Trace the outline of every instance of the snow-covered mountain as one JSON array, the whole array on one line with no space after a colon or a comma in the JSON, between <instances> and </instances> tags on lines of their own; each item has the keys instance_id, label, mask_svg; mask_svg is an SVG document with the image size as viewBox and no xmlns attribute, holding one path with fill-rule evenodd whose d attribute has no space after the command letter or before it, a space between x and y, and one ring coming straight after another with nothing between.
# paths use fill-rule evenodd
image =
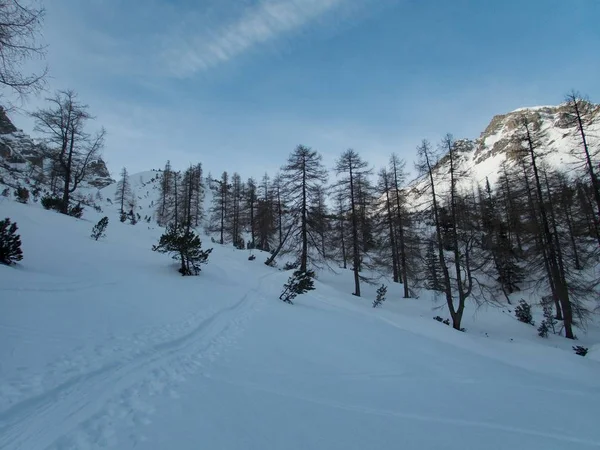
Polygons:
<instances>
[{"instance_id":1,"label":"snow-covered mountain","mask_svg":"<svg viewBox=\"0 0 600 450\"><path fill-rule=\"evenodd\" d=\"M458 182L460 187L470 189L479 185L483 186L487 177L492 185L498 178L501 164L508 159L518 144L514 138L519 129L519 119L523 114L527 117L535 130L540 130L542 135L541 144L544 150L549 152L544 160L551 166L564 169L572 168L577 159L571 151L581 152L581 139L578 129L566 121L567 105L563 104L556 106L546 106L523 108L493 117L490 123L477 139L459 139L455 141L456 154L460 171L465 175ZM600 150L600 105L592 105L592 111L585 125L591 150ZM439 184L441 194L448 186L449 163L448 158L442 156L434 171L434 177ZM423 177L414 181L411 185L412 192L418 196L418 192L422 192L425 181Z\"/></svg>"},{"instance_id":2,"label":"snow-covered mountain","mask_svg":"<svg viewBox=\"0 0 600 450\"><path fill-rule=\"evenodd\" d=\"M544 106L519 109L508 113L495 116L477 139L466 138L456 140L457 155L462 173L469 175L460 179L459 183L463 188L474 189L485 182L486 177L492 184L497 180L499 167L510 155L516 144L513 138L518 130L518 118L525 113L535 129L543 130L542 146L551 151L545 160L555 167L570 168L576 160L570 152L581 147L579 132L564 119L567 109L565 104L556 106ZM25 133L16 129L4 112L0 109L0 185L5 184L14 189L18 185L31 186L44 181L40 177L44 162L41 152L41 146ZM160 195L160 170L151 170L128 175L135 205L135 211L143 218L153 218ZM111 178L107 168L102 159L93 163L93 179L79 190L79 198L87 198L108 211L117 210L112 201L115 195L117 182ZM592 114L585 124L591 150L600 150L600 105L592 105ZM447 158L442 156L434 171L441 195L447 187L449 164ZM418 198L426 182L425 178L418 178L407 187L414 199L413 205L420 204ZM205 208L210 204L210 190L206 189Z\"/></svg>"},{"instance_id":3,"label":"snow-covered mountain","mask_svg":"<svg viewBox=\"0 0 600 450\"><path fill-rule=\"evenodd\" d=\"M157 170L152 170L128 175L128 182L131 189L134 206L134 210L143 220L149 218L153 219L156 206L160 197L160 178L161 172ZM118 182L114 181L112 183L99 190L100 195L99 198L102 207L117 214L119 210L119 205L114 201L116 194Z\"/></svg>"}]
</instances>

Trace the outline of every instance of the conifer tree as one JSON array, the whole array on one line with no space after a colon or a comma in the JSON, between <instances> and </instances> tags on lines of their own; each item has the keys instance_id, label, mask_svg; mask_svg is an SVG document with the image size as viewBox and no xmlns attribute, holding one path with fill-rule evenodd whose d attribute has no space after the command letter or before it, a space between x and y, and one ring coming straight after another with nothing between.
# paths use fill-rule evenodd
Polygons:
<instances>
[{"instance_id":1,"label":"conifer tree","mask_svg":"<svg viewBox=\"0 0 600 450\"><path fill-rule=\"evenodd\" d=\"M223 172L220 180L214 179L212 181L213 201L210 209L211 215L211 223L210 230L219 234L219 243L222 244L226 243L227 231L230 227L230 218L231 188L228 172Z\"/></svg>"},{"instance_id":2,"label":"conifer tree","mask_svg":"<svg viewBox=\"0 0 600 450\"><path fill-rule=\"evenodd\" d=\"M315 151L300 144L290 155L286 164L282 168L282 181L285 188L285 201L291 213L289 217L290 227L289 249L296 254L300 263L300 271L307 272L309 264L318 265L318 261L323 259L319 245L315 245L315 231L313 227L314 221L310 207L318 193L319 186L325 184L328 175L322 164L322 157Z\"/></svg>"},{"instance_id":3,"label":"conifer tree","mask_svg":"<svg viewBox=\"0 0 600 450\"><path fill-rule=\"evenodd\" d=\"M127 214L126 206L132 201L132 192L128 174L127 170L124 166L120 174L120 178L117 184L115 195L115 200L119 205L119 211L121 222L124 222Z\"/></svg>"},{"instance_id":4,"label":"conifer tree","mask_svg":"<svg viewBox=\"0 0 600 450\"><path fill-rule=\"evenodd\" d=\"M235 247L241 249L245 248L245 243L242 235L243 229L243 205L242 205L245 188L244 184L242 183L240 175L236 171L231 178L231 198L229 237L234 246Z\"/></svg>"},{"instance_id":5,"label":"conifer tree","mask_svg":"<svg viewBox=\"0 0 600 450\"><path fill-rule=\"evenodd\" d=\"M100 237L105 237L105 231L108 225L109 219L105 215L93 228L91 234L91 238L97 241Z\"/></svg>"},{"instance_id":6,"label":"conifer tree","mask_svg":"<svg viewBox=\"0 0 600 450\"><path fill-rule=\"evenodd\" d=\"M533 194L537 208L539 240L543 247L541 254L548 273L548 280L553 294L561 308L566 338L574 339L573 326L573 311L567 283L565 276L563 263L561 256L561 249L557 246L558 242L553 236L550 212L551 205L545 201L542 176L540 172L540 160L543 156L541 149L542 131L534 129L529 117L523 113L519 118L520 132L515 138L522 144L521 151L523 157L522 161L525 162L525 154L529 159L529 167L533 176Z\"/></svg>"},{"instance_id":7,"label":"conifer tree","mask_svg":"<svg viewBox=\"0 0 600 450\"><path fill-rule=\"evenodd\" d=\"M167 161L160 177L160 199L158 203L156 213L157 223L161 226L165 226L170 223L173 217L173 211L174 207L173 203L174 197L173 193L174 185L174 173L171 167L170 161Z\"/></svg>"},{"instance_id":8,"label":"conifer tree","mask_svg":"<svg viewBox=\"0 0 600 450\"><path fill-rule=\"evenodd\" d=\"M348 224L347 215L348 217L348 209L346 199L346 197L343 192L338 191L335 195L335 205L336 209L335 218L336 223L335 228L335 236L339 246L339 254L342 264L342 268L346 269L348 260L347 237L349 234L347 230Z\"/></svg>"},{"instance_id":9,"label":"conifer tree","mask_svg":"<svg viewBox=\"0 0 600 450\"><path fill-rule=\"evenodd\" d=\"M270 179L266 173L262 180L257 197L255 218L256 240L257 238L256 248L266 251L271 251L271 243L276 230L276 208L275 200L272 196L273 191L270 185Z\"/></svg>"},{"instance_id":10,"label":"conifer tree","mask_svg":"<svg viewBox=\"0 0 600 450\"><path fill-rule=\"evenodd\" d=\"M257 192L257 187L255 179L251 177L246 181L245 200L245 209L247 213L246 218L246 223L248 224L248 228L250 232L250 240L248 248L256 248L256 214Z\"/></svg>"},{"instance_id":11,"label":"conifer tree","mask_svg":"<svg viewBox=\"0 0 600 450\"><path fill-rule=\"evenodd\" d=\"M443 281L443 276L438 254L437 255L435 235L426 240L426 246L424 266L425 274L424 273L425 287L426 289L440 292L445 292Z\"/></svg>"},{"instance_id":12,"label":"conifer tree","mask_svg":"<svg viewBox=\"0 0 600 450\"><path fill-rule=\"evenodd\" d=\"M368 177L371 172L368 168L368 164L360 158L359 154L354 149L347 149L336 162L335 170L337 174L342 176L336 184L336 191L344 195L349 205L349 210L351 229L351 241L352 259L354 278L354 295L361 297L360 281L361 277L360 273L365 250L369 249L369 244L365 241L368 239L365 228L361 229L361 224L364 227L366 212L367 205L364 201L368 187Z\"/></svg>"},{"instance_id":13,"label":"conifer tree","mask_svg":"<svg viewBox=\"0 0 600 450\"><path fill-rule=\"evenodd\" d=\"M179 271L183 276L198 275L201 270L201 264L206 264L212 248L205 250L201 249L201 242L199 237L190 227L182 226L168 225L166 231L161 237L158 244L153 246L151 250L163 253L168 253L172 255L173 259L181 261L181 266Z\"/></svg>"},{"instance_id":14,"label":"conifer tree","mask_svg":"<svg viewBox=\"0 0 600 450\"><path fill-rule=\"evenodd\" d=\"M378 212L377 217L379 221L380 232L383 237L380 247L386 254L382 259L391 263L393 281L397 283L400 281L398 257L398 248L396 240L396 217L393 211L392 201L391 180L387 169L383 168L378 172L378 183L377 188L379 197L382 199L383 205Z\"/></svg>"},{"instance_id":15,"label":"conifer tree","mask_svg":"<svg viewBox=\"0 0 600 450\"><path fill-rule=\"evenodd\" d=\"M406 182L405 162L399 158L396 154L392 154L390 158L389 165L390 202L393 210L396 216L395 224L395 228L397 236L396 243L397 256L396 256L400 278L403 284L404 294L404 298L410 297L410 293L408 275L409 270L408 267L409 252L407 234L408 222L406 211L404 195L402 191L404 183Z\"/></svg>"},{"instance_id":16,"label":"conifer tree","mask_svg":"<svg viewBox=\"0 0 600 450\"><path fill-rule=\"evenodd\" d=\"M9 265L13 264L23 259L23 252L21 248L21 242L20 235L17 234L18 228L16 223L11 223L11 219L7 218L0 221L0 264Z\"/></svg>"},{"instance_id":17,"label":"conifer tree","mask_svg":"<svg viewBox=\"0 0 600 450\"><path fill-rule=\"evenodd\" d=\"M283 245L283 226L285 210L285 206L283 202L283 193L282 178L280 174L277 174L274 178L271 184L271 198L273 205L273 209L276 219L277 237L277 241L279 246Z\"/></svg>"},{"instance_id":18,"label":"conifer tree","mask_svg":"<svg viewBox=\"0 0 600 450\"><path fill-rule=\"evenodd\" d=\"M600 219L600 182L597 171L599 166L598 155L598 150L594 151L589 144L589 124L591 121L592 115L598 107L593 105L579 93L572 91L566 97L567 113L564 115L568 125L575 127L580 137L581 144L579 149L573 149L571 153L583 162L583 167L589 178L592 191L596 205L596 230L600 229L598 222ZM596 237L600 244L600 232Z\"/></svg>"},{"instance_id":19,"label":"conifer tree","mask_svg":"<svg viewBox=\"0 0 600 450\"><path fill-rule=\"evenodd\" d=\"M299 295L315 289L313 280L315 276L314 272L312 270L304 271L297 269L284 285L284 289L280 295L279 299L286 303L293 304L292 300Z\"/></svg>"}]
</instances>

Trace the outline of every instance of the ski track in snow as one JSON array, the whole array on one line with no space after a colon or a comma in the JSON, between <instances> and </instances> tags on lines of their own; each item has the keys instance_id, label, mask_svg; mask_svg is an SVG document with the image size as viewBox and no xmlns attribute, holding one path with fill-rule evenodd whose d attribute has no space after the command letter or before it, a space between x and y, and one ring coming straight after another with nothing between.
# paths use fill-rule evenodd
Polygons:
<instances>
[{"instance_id":1,"label":"ski track in snow","mask_svg":"<svg viewBox=\"0 0 600 450\"><path fill-rule=\"evenodd\" d=\"M259 279L258 285L232 304L218 310L203 311L193 318L194 326L184 334L177 334L178 329L185 328L192 320L187 320L183 326L175 327L168 325L161 330L150 330L143 336L136 336L130 343L131 348L123 356L106 361L94 369L91 361L86 361L88 370L65 379L55 386L40 393L21 400L0 411L0 448L7 450L52 448L56 450L79 449L116 444L115 432L124 426L134 428L133 434L139 431L139 425L149 425L153 408L148 398L165 393L175 399L178 395L175 388L189 376L205 369L228 347L234 344L244 329L244 325L260 308L264 301L260 291L263 279L274 274L266 274ZM82 368L76 357L62 361L62 365ZM161 340L141 348L145 339L158 334ZM109 354L122 351L120 347L112 348L108 346L102 350ZM57 378L56 374L50 369L47 376ZM143 441L145 436L135 436L137 441ZM37 375L35 383L44 385ZM68 369L63 375L69 375Z\"/></svg>"}]
</instances>

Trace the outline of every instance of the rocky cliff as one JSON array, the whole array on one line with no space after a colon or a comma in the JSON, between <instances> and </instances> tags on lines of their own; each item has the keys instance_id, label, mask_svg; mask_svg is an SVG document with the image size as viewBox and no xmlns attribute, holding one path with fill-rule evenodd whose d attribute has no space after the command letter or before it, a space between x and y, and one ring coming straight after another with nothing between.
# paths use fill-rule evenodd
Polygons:
<instances>
[{"instance_id":1,"label":"rocky cliff","mask_svg":"<svg viewBox=\"0 0 600 450\"><path fill-rule=\"evenodd\" d=\"M29 135L16 128L2 107L0 107L0 184L20 184L32 178L43 184L44 176L49 166L48 161L45 157L44 147L42 143L34 141ZM102 159L98 159L90 163L90 176L84 186L100 189L114 182L110 177L110 173Z\"/></svg>"},{"instance_id":2,"label":"rocky cliff","mask_svg":"<svg viewBox=\"0 0 600 450\"><path fill-rule=\"evenodd\" d=\"M574 169L577 156L581 154L581 139L578 128L568 119L568 109L566 104L555 106L545 106L520 109L493 117L490 123L477 139L462 139L456 141L457 158L463 175L458 185L463 188L471 189L478 184L484 185L486 177L492 184L497 180L501 164L513 155L518 143L515 137L519 130L519 120L522 115L526 115L534 130L542 131L541 146L547 154L545 161L551 166L565 170ZM600 154L600 105L590 103L590 109L584 124L588 139L590 150ZM442 195L448 187L449 164L447 156L441 157L435 169L436 187ZM426 183L422 178L414 181L412 193L418 196Z\"/></svg>"}]
</instances>

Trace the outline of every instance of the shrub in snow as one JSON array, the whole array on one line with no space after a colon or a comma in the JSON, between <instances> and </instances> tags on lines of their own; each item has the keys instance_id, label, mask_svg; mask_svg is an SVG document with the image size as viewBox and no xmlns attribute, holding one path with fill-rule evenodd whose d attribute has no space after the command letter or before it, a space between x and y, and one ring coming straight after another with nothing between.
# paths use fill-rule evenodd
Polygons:
<instances>
[{"instance_id":1,"label":"shrub in snow","mask_svg":"<svg viewBox=\"0 0 600 450\"><path fill-rule=\"evenodd\" d=\"M537 329L538 333L538 337L539 336L543 338L547 338L548 336L549 328L545 320L543 320L540 325Z\"/></svg>"},{"instance_id":2,"label":"shrub in snow","mask_svg":"<svg viewBox=\"0 0 600 450\"><path fill-rule=\"evenodd\" d=\"M544 318L539 327L538 328L538 334L540 337L547 338L550 331L554 334L556 334L556 329L555 327L558 321L554 318L552 306L549 302L543 305L543 311Z\"/></svg>"},{"instance_id":3,"label":"shrub in snow","mask_svg":"<svg viewBox=\"0 0 600 450\"><path fill-rule=\"evenodd\" d=\"M39 186L36 186L32 191L33 198L34 202L37 202L42 191L41 190Z\"/></svg>"},{"instance_id":4,"label":"shrub in snow","mask_svg":"<svg viewBox=\"0 0 600 450\"><path fill-rule=\"evenodd\" d=\"M17 233L18 228L16 223L11 223L10 219L6 218L5 220L0 221L0 263L7 265L15 263L23 259L23 253L21 247L21 242L20 237Z\"/></svg>"},{"instance_id":5,"label":"shrub in snow","mask_svg":"<svg viewBox=\"0 0 600 450\"><path fill-rule=\"evenodd\" d=\"M580 346L572 346L573 349L576 354L582 356L586 356L588 352L588 348Z\"/></svg>"},{"instance_id":6,"label":"shrub in snow","mask_svg":"<svg viewBox=\"0 0 600 450\"><path fill-rule=\"evenodd\" d=\"M527 302L522 299L519 304L515 309L515 315L518 320L522 322L527 324L534 325L534 323L531 312L531 306Z\"/></svg>"},{"instance_id":7,"label":"shrub in snow","mask_svg":"<svg viewBox=\"0 0 600 450\"><path fill-rule=\"evenodd\" d=\"M314 284L313 279L315 276L314 271L310 270L304 271L297 269L284 285L284 289L280 295L279 299L289 304L293 304L292 300L298 295L303 294L311 290L314 290Z\"/></svg>"},{"instance_id":8,"label":"shrub in snow","mask_svg":"<svg viewBox=\"0 0 600 450\"><path fill-rule=\"evenodd\" d=\"M41 203L44 208L48 210L52 210L59 211L62 209L62 199L59 198L55 196L47 195L41 198Z\"/></svg>"},{"instance_id":9,"label":"shrub in snow","mask_svg":"<svg viewBox=\"0 0 600 450\"><path fill-rule=\"evenodd\" d=\"M450 320L448 319L443 319L443 318L439 316L435 316L433 319L439 322L449 326L450 324Z\"/></svg>"},{"instance_id":10,"label":"shrub in snow","mask_svg":"<svg viewBox=\"0 0 600 450\"><path fill-rule=\"evenodd\" d=\"M80 218L83 216L83 212L84 210L80 202L76 205L68 208L68 215L76 218Z\"/></svg>"},{"instance_id":11,"label":"shrub in snow","mask_svg":"<svg viewBox=\"0 0 600 450\"><path fill-rule=\"evenodd\" d=\"M28 189L24 187L18 187L14 194L18 202L25 204L29 202L30 193Z\"/></svg>"},{"instance_id":12,"label":"shrub in snow","mask_svg":"<svg viewBox=\"0 0 600 450\"><path fill-rule=\"evenodd\" d=\"M254 255L250 255L248 258L248 260L252 261L256 259L256 256Z\"/></svg>"},{"instance_id":13,"label":"shrub in snow","mask_svg":"<svg viewBox=\"0 0 600 450\"><path fill-rule=\"evenodd\" d=\"M100 237L104 237L105 235L105 231L109 222L109 218L105 216L93 227L91 235L92 238L97 241Z\"/></svg>"},{"instance_id":14,"label":"shrub in snow","mask_svg":"<svg viewBox=\"0 0 600 450\"><path fill-rule=\"evenodd\" d=\"M299 262L295 261L297 262L286 262L283 268L284 271L293 270L298 268L299 266Z\"/></svg>"},{"instance_id":15,"label":"shrub in snow","mask_svg":"<svg viewBox=\"0 0 600 450\"><path fill-rule=\"evenodd\" d=\"M163 253L168 253L172 255L173 259L181 261L181 267L179 271L183 276L196 275L201 271L200 265L206 263L213 248L202 250L200 237L192 230L181 226L177 227L169 225L164 233L161 237L158 244L153 246L151 250Z\"/></svg>"},{"instance_id":16,"label":"shrub in snow","mask_svg":"<svg viewBox=\"0 0 600 450\"><path fill-rule=\"evenodd\" d=\"M5 188L2 192L1 195L5 197L8 197L10 192L10 189L9 188Z\"/></svg>"},{"instance_id":17,"label":"shrub in snow","mask_svg":"<svg viewBox=\"0 0 600 450\"><path fill-rule=\"evenodd\" d=\"M129 220L131 225L136 225L137 223L136 215L135 214L133 210L130 210L130 211L127 216Z\"/></svg>"},{"instance_id":18,"label":"shrub in snow","mask_svg":"<svg viewBox=\"0 0 600 450\"><path fill-rule=\"evenodd\" d=\"M373 303L373 307L376 308L380 306L385 301L387 292L387 286L386 286L382 284L377 290L376 294L376 298Z\"/></svg>"}]
</instances>

